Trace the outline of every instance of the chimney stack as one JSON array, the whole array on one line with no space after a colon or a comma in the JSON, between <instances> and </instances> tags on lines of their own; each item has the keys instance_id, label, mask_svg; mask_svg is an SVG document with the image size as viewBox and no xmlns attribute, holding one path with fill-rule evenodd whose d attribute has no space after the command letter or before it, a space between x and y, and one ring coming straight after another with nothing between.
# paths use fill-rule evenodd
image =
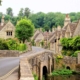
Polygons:
<instances>
[{"instance_id":1,"label":"chimney stack","mask_svg":"<svg viewBox=\"0 0 80 80\"><path fill-rule=\"evenodd\" d=\"M1 22L1 26L5 25L4 24L4 16L2 16Z\"/></svg>"}]
</instances>

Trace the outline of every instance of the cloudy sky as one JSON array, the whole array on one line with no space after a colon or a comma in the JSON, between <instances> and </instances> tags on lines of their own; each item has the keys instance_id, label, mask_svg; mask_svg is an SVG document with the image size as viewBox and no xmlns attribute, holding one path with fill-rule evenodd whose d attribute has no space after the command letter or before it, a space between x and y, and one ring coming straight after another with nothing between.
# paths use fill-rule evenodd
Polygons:
<instances>
[{"instance_id":1,"label":"cloudy sky","mask_svg":"<svg viewBox=\"0 0 80 80\"><path fill-rule=\"evenodd\" d=\"M14 15L17 15L20 9L21 8L25 8L26 7L30 8L31 11L35 13L38 12L42 11L43 12L47 13L48 12L60 12L65 13L76 12L80 12L80 0L2 0L3 2L2 1L2 6L0 6L0 12L6 13L6 9L9 7L11 7L13 10Z\"/></svg>"}]
</instances>

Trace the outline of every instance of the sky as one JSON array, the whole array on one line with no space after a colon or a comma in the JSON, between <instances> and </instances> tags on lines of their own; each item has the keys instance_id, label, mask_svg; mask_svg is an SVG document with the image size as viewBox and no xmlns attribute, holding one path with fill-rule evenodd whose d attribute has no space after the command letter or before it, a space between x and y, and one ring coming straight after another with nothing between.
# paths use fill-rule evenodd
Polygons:
<instances>
[{"instance_id":1,"label":"sky","mask_svg":"<svg viewBox=\"0 0 80 80\"><path fill-rule=\"evenodd\" d=\"M11 7L13 10L13 14L16 15L17 15L20 10L20 8L23 8L28 7L31 11L31 12L35 13L40 12L40 11L45 13L52 12L58 12L65 13L76 12L80 12L80 0L2 0L2 6L0 6L0 12L6 13L6 9L9 7Z\"/></svg>"}]
</instances>

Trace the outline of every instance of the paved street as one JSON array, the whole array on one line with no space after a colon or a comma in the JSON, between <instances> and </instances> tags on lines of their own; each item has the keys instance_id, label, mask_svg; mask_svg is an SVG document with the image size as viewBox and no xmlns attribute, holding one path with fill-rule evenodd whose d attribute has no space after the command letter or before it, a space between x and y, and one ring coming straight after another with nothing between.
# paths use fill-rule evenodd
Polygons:
<instances>
[{"instance_id":1,"label":"paved street","mask_svg":"<svg viewBox=\"0 0 80 80\"><path fill-rule=\"evenodd\" d=\"M19 58L18 57L14 58L16 57L10 57L8 58L1 58L0 61L0 77L5 75L6 74L10 71L17 66L19 66Z\"/></svg>"},{"instance_id":2,"label":"paved street","mask_svg":"<svg viewBox=\"0 0 80 80\"><path fill-rule=\"evenodd\" d=\"M32 56L38 53L39 52L46 50L39 47L32 47L32 51L28 52L29 53L25 53L21 55L19 56L21 57L13 57L1 58L0 61L0 77L5 75L17 66L19 66L19 62L20 58L25 57L25 56L28 57Z\"/></svg>"},{"instance_id":3,"label":"paved street","mask_svg":"<svg viewBox=\"0 0 80 80\"><path fill-rule=\"evenodd\" d=\"M45 50L45 49L38 47L32 47L32 51L30 51L19 56L21 57L19 58L27 56L26 57L28 58L34 55L38 54L38 52L41 52Z\"/></svg>"}]
</instances>

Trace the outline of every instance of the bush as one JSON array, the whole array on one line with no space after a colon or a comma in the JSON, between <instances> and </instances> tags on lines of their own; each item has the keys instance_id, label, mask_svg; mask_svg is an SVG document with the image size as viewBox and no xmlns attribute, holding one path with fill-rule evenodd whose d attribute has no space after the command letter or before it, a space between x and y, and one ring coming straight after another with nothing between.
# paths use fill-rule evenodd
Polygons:
<instances>
[{"instance_id":1,"label":"bush","mask_svg":"<svg viewBox=\"0 0 80 80\"><path fill-rule=\"evenodd\" d=\"M31 42L34 47L36 45L34 40L34 38Z\"/></svg>"},{"instance_id":2,"label":"bush","mask_svg":"<svg viewBox=\"0 0 80 80\"><path fill-rule=\"evenodd\" d=\"M70 75L74 72L71 70L65 69L62 69L58 70L54 70L52 73L52 75Z\"/></svg>"},{"instance_id":3,"label":"bush","mask_svg":"<svg viewBox=\"0 0 80 80\"><path fill-rule=\"evenodd\" d=\"M0 39L0 50L9 50L8 46L5 40L4 39Z\"/></svg>"},{"instance_id":4,"label":"bush","mask_svg":"<svg viewBox=\"0 0 80 80\"><path fill-rule=\"evenodd\" d=\"M58 55L57 56L58 59L62 59L64 57L61 55L62 54Z\"/></svg>"},{"instance_id":5,"label":"bush","mask_svg":"<svg viewBox=\"0 0 80 80\"><path fill-rule=\"evenodd\" d=\"M26 44L20 43L19 45L18 43L17 50L22 51L23 51L27 49Z\"/></svg>"},{"instance_id":6,"label":"bush","mask_svg":"<svg viewBox=\"0 0 80 80\"><path fill-rule=\"evenodd\" d=\"M73 55L71 56L76 57L78 56L78 53L80 53L80 51L75 51Z\"/></svg>"},{"instance_id":7,"label":"bush","mask_svg":"<svg viewBox=\"0 0 80 80\"><path fill-rule=\"evenodd\" d=\"M73 50L62 50L62 55L71 56L75 53L74 52Z\"/></svg>"},{"instance_id":8,"label":"bush","mask_svg":"<svg viewBox=\"0 0 80 80\"><path fill-rule=\"evenodd\" d=\"M33 74L34 78L34 80L38 80L38 76L35 74Z\"/></svg>"},{"instance_id":9,"label":"bush","mask_svg":"<svg viewBox=\"0 0 80 80\"><path fill-rule=\"evenodd\" d=\"M17 50L18 42L15 41L17 40L11 39L7 39L6 43L7 43L9 50Z\"/></svg>"},{"instance_id":10,"label":"bush","mask_svg":"<svg viewBox=\"0 0 80 80\"><path fill-rule=\"evenodd\" d=\"M23 51L27 49L26 44L19 43L18 40L13 39L9 39L5 40L4 39L0 39L0 50L16 50Z\"/></svg>"}]
</instances>

